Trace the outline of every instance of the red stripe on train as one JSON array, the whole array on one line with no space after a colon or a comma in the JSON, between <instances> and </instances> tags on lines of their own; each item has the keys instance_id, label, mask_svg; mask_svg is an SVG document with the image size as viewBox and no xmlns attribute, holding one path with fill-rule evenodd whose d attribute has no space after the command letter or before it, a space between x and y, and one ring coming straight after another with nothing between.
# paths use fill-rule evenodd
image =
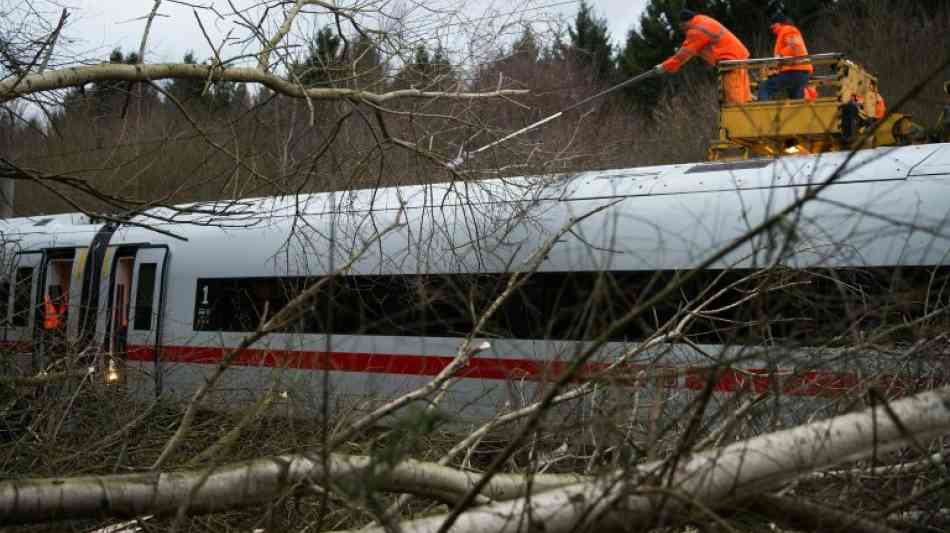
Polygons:
<instances>
[{"instance_id":1,"label":"red stripe on train","mask_svg":"<svg viewBox=\"0 0 950 533\"><path fill-rule=\"evenodd\" d=\"M787 396L838 396L857 387L875 386L892 395L901 395L924 388L933 388L949 384L947 379L884 375L862 380L857 374L828 371L805 371L782 377L770 376L766 369L719 369L715 378L714 391L719 392L735 392L745 388L757 392L764 392L774 387ZM453 357L404 354L245 349L232 360L231 365L242 366L421 376L434 377L452 361ZM603 373L608 364L592 363L582 367L579 379L600 379L631 384L650 384L661 388L699 390L705 388L709 375L709 369L693 367L648 367L643 365L629 364L611 370L609 375ZM545 381L554 378L568 369L568 362L474 357L458 372L457 377L480 379ZM179 346L162 346L162 362L211 365L219 363L230 350L226 348ZM128 360L154 362L154 349L148 346L128 346ZM643 369L647 371L647 378L636 378Z\"/></svg>"},{"instance_id":2,"label":"red stripe on train","mask_svg":"<svg viewBox=\"0 0 950 533\"><path fill-rule=\"evenodd\" d=\"M232 360L231 364L235 366L253 366L294 369L427 376L435 376L452 361L453 357L363 352L333 352L245 349ZM558 361L546 362L520 359L474 358L458 373L459 377L486 379L542 379L563 372L566 368L566 363ZM203 364L218 364L230 350L225 348L179 346L162 346L161 358L163 362ZM127 346L128 360L154 362L154 350L147 346Z\"/></svg>"}]
</instances>

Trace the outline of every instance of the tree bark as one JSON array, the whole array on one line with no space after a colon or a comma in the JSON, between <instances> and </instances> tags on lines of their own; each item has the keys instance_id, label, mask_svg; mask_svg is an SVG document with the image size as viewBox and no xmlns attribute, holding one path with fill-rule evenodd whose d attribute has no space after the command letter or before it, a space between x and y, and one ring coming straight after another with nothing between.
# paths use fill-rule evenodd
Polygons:
<instances>
[{"instance_id":1,"label":"tree bark","mask_svg":"<svg viewBox=\"0 0 950 533\"><path fill-rule=\"evenodd\" d=\"M345 99L381 104L388 101L401 98L425 98L480 99L529 94L527 90L501 90L486 92L455 92L425 91L417 89L403 89L380 93L344 88L307 88L259 69L242 67L223 68L211 65L175 63L157 64L122 64L105 63L97 65L80 66L29 74L20 79L12 78L0 83L0 104L25 95L83 85L91 82L108 81L146 82L168 79L187 79L259 83L277 92L291 97L317 99Z\"/></svg>"},{"instance_id":2,"label":"tree bark","mask_svg":"<svg viewBox=\"0 0 950 533\"><path fill-rule=\"evenodd\" d=\"M504 502L473 508L461 514L450 530L456 532L530 532L540 528L547 533L564 533L586 529L628 531L653 524L661 503L664 516L686 516L693 502L712 509L721 508L761 494L807 472L838 463L856 460L902 447L911 439L922 441L950 432L950 387L893 402L890 407L901 422L896 424L883 406L757 437L722 448L682 458L668 485L651 488L648 481L664 463L644 465L592 481ZM402 523L399 529L405 533L433 533L442 531L447 514ZM384 528L360 530L364 533L384 533ZM678 497L668 497L672 490Z\"/></svg>"},{"instance_id":3,"label":"tree bark","mask_svg":"<svg viewBox=\"0 0 950 533\"><path fill-rule=\"evenodd\" d=\"M171 514L187 502L189 513L205 513L257 504L271 500L299 485L333 483L339 487L361 490L366 487L383 492L403 492L450 502L464 494L474 483L479 474L433 464L409 460L392 467L371 457L331 455L328 472L323 471L321 456L284 455L229 464L215 469L190 500L189 496L208 471L203 469L173 472L8 481L0 484L0 524L9 525L91 517L112 516L128 518L149 514ZM502 475L493 480L485 497L500 500L522 497L529 486L529 479L521 475ZM530 480L532 491L541 491L578 482L583 477L570 475L539 475Z\"/></svg>"},{"instance_id":4,"label":"tree bark","mask_svg":"<svg viewBox=\"0 0 950 533\"><path fill-rule=\"evenodd\" d=\"M480 499L499 501L467 511L455 523L452 531L528 532L542 523L546 533L566 532L587 526L623 530L651 524L661 500L665 516L689 512L692 502L711 509L734 505L813 470L899 448L911 440L922 441L950 432L950 387L893 402L889 407L900 422L895 422L883 406L753 438L721 449L698 453L680 460L668 483L656 482L665 462L639 465L587 482L580 476L495 474ZM30 523L108 515L127 517L174 512L184 504L190 513L211 512L269 501L301 484L331 484L358 497L360 491L404 492L446 501L458 500L474 486L480 475L430 463L404 461L394 466L373 458L333 455L329 459L329 471L324 471L320 456L287 455L235 463L211 470L195 470L178 472L10 481L0 483L0 521L6 524ZM445 515L402 523L401 531L419 533L440 531Z\"/></svg>"}]
</instances>

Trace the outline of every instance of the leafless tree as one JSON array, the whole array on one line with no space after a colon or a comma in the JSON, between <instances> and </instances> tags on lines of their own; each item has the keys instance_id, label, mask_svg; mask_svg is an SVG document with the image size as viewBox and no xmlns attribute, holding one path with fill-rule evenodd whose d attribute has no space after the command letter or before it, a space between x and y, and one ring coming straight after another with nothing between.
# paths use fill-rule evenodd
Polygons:
<instances>
[{"instance_id":1,"label":"leafless tree","mask_svg":"<svg viewBox=\"0 0 950 533\"><path fill-rule=\"evenodd\" d=\"M104 63L76 56L61 41L69 30L69 12L30 4L5 4L0 100L14 121L29 122L22 101L49 117L40 134L59 150L53 162L5 151L1 177L40 187L71 208L120 223L148 211L147 227L176 217L201 226L239 226L266 217L295 217L294 231L273 260L325 274L271 288L287 301L274 309L265 300L248 335L199 380L185 401L138 402L97 382L86 353L68 354L38 375L0 377L0 418L10 425L0 458L11 478L0 482L0 521L7 525L69 520L78 528L134 517L119 529L263 529L412 531L642 529L692 526L737 531L744 522L793 529L885 532L946 519L928 511L947 487L945 438L950 428L950 397L944 376L900 379L901 367L915 365L937 372L947 355L945 272L931 271L925 298L889 284L876 302L847 271L803 271L782 266L794 254L831 255L877 237L810 227L803 212L852 170L853 156L747 225L746 232L699 257L691 270L645 276L631 292L606 271L590 278L566 323L555 316L538 317L542 340L556 347L558 326L589 340L572 345L558 372L524 381L508 379L509 401L476 427L443 426L444 410L471 360L504 333L503 312L544 274L542 264L564 239L574 239L590 250L610 250L611 236L590 239L583 222L614 205L605 199L546 233L543 206L572 176L543 176L508 186L484 185L472 178L529 169L569 170L608 153L583 142L587 129L620 121L603 107L584 110L563 129L520 139L462 171L444 166L463 147L501 137L572 95L593 91L566 62L538 83L546 88L529 107L527 76L538 64L498 50L517 20L481 24L450 4L301 0L226 7L191 6L196 25L206 31L209 20L232 29L221 42L211 38L197 63L148 62L150 34L161 31L163 8L184 3L156 0L143 13L144 30L135 60ZM233 414L208 411L217 394L237 396L234 363L243 351L294 328L318 302L331 302L335 284L395 235L404 240L407 256L451 267L502 260L504 269L491 284L419 280L407 308L428 310L455 304L467 320L452 358L433 378L394 397L362 398L331 408L332 371L322 372L314 398L301 398L275 375ZM409 172L419 180L448 182L423 190L457 206L479 233L453 236L442 205L432 202L413 215L348 214L344 207L404 178ZM704 133L662 153L656 147L697 129L676 112L684 98L710 114L716 105L702 82L660 105L653 116L672 125L636 148L663 160L704 147ZM326 198L340 208L329 236L297 216L314 190L339 190ZM894 221L856 205L854 211L900 233L947 241L946 220ZM226 113L212 113L213 100L230 82L258 86ZM182 178L151 188L168 169L157 164L180 149ZM271 212L244 212L243 197L277 194ZM110 87L108 106L99 110L74 87ZM437 30L462 24L483 42L454 43ZM831 250L813 248L807 229L839 235ZM616 333L632 328L643 333L637 342L608 350ZM420 61L419 44L446 51L446 63ZM337 54L309 53L314 38L337 41ZM836 380L844 367L855 383L825 383L809 374L824 370ZM892 495L892 500L871 501L865 480ZM782 315L773 313L775 300L802 302ZM302 419L294 409L306 401L322 409ZM832 337L821 331L821 319L839 321ZM688 366L676 360L683 349L695 357ZM835 307L835 296L862 304ZM488 116L487 106L509 110ZM806 308L813 322L794 314Z\"/></svg>"}]
</instances>

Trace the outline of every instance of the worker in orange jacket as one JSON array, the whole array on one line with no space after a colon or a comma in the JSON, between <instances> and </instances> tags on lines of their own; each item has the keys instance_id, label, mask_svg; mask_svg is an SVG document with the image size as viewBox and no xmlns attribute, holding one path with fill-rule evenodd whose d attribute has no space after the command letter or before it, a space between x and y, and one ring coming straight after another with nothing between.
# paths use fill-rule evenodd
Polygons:
<instances>
[{"instance_id":1,"label":"worker in orange jacket","mask_svg":"<svg viewBox=\"0 0 950 533\"><path fill-rule=\"evenodd\" d=\"M808 84L809 78L814 69L810 62L805 62L782 64L779 73L768 77L766 81L759 85L757 95L758 101L764 101L772 99L782 94L794 99L800 99L805 98L805 89ZM808 51L801 33L784 14L778 13L772 17L771 30L776 36L774 51L775 57L800 57L808 55Z\"/></svg>"},{"instance_id":2,"label":"worker in orange jacket","mask_svg":"<svg viewBox=\"0 0 950 533\"><path fill-rule=\"evenodd\" d=\"M737 37L720 23L709 16L697 14L690 10L684 9L679 13L680 29L686 34L684 42L674 55L653 69L660 74L677 72L683 65L697 55L701 56L708 64L715 66L719 61L749 59L749 51ZM722 75L726 103L745 103L751 100L751 93L747 69L736 69Z\"/></svg>"},{"instance_id":3,"label":"worker in orange jacket","mask_svg":"<svg viewBox=\"0 0 950 533\"><path fill-rule=\"evenodd\" d=\"M44 297L44 316L43 325L45 330L55 330L60 329L63 325L63 321L66 311L67 305L66 301L54 302L47 293Z\"/></svg>"}]
</instances>

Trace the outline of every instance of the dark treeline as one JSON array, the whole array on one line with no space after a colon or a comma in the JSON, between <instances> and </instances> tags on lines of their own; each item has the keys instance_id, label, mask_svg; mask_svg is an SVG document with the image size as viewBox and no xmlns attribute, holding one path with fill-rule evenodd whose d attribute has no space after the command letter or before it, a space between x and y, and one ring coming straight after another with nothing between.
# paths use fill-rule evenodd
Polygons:
<instances>
[{"instance_id":1,"label":"dark treeline","mask_svg":"<svg viewBox=\"0 0 950 533\"><path fill-rule=\"evenodd\" d=\"M471 149L557 111L586 96L655 65L673 53L683 37L676 27L676 13L685 5L682 0L650 0L636 27L613 41L595 7L583 1L566 32L560 35L538 35L528 25L515 40L476 68L453 67L451 50L421 42L396 62L386 59L367 36L339 35L334 25L316 31L303 51L283 72L290 80L308 87L347 87L379 92L410 87L443 91L527 88L532 93L513 102L490 100L477 102L397 100L380 109L348 102L295 100L242 84L183 80L151 85L107 81L70 89L55 110L41 120L30 118L23 103L5 108L0 116L0 152L21 166L47 173L80 176L110 194L142 202L173 202L448 180L451 175L420 152L430 152L445 160L455 158L461 145ZM682 72L601 100L474 160L472 176L495 176L494 168L506 175L703 160L708 141L716 136L717 95L712 71L696 59ZM771 55L772 43L767 20L776 9L782 9L802 27L811 52L843 51L880 76L880 86L891 103L946 57L938 53L921 54L919 50L950 51L950 11L945 2L810 0L775 2L748 0L690 0L689 8L713 15L737 33L756 56ZM17 192L18 212L25 214L75 209L40 185L23 182ZM936 82L908 107L919 121L930 124L944 101ZM114 50L108 62L138 63L137 54ZM416 144L417 153L385 141L389 135ZM187 63L211 60L189 53L181 59ZM95 199L77 198L86 207L97 208Z\"/></svg>"}]
</instances>

